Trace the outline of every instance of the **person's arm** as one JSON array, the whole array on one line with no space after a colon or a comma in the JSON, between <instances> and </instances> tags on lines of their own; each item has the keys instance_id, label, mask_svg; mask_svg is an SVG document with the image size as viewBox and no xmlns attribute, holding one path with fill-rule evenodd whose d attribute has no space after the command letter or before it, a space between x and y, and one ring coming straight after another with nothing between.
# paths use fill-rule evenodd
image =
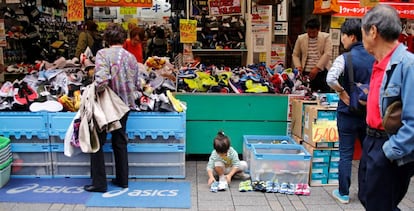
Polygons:
<instances>
[{"instance_id":1,"label":"person's arm","mask_svg":"<svg viewBox=\"0 0 414 211\"><path fill-rule=\"evenodd\" d=\"M75 55L76 58L79 58L80 54L84 52L87 46L87 33L85 32L81 32L79 35L79 36L76 48Z\"/></svg>"},{"instance_id":2,"label":"person's arm","mask_svg":"<svg viewBox=\"0 0 414 211\"><path fill-rule=\"evenodd\" d=\"M214 172L214 163L218 155L217 155L214 150L210 155L209 160L207 164L207 168L206 168L208 176L208 185L210 185L215 181L216 181L214 177L213 170Z\"/></svg>"},{"instance_id":3,"label":"person's arm","mask_svg":"<svg viewBox=\"0 0 414 211\"><path fill-rule=\"evenodd\" d=\"M385 142L382 148L386 157L392 161L401 159L406 156L412 156L414 149L414 107L411 105L414 105L414 93L412 90L412 85L414 82L414 56L410 56L407 58L405 58L403 62L398 64L393 73L393 74L399 74L404 77L401 80L401 87L397 90L401 90L402 111L401 116L402 124L403 124L396 134L390 136L389 140ZM399 166L405 163L397 163ZM392 90L396 90L393 86ZM391 84L392 82L388 83Z\"/></svg>"},{"instance_id":4,"label":"person's arm","mask_svg":"<svg viewBox=\"0 0 414 211\"><path fill-rule=\"evenodd\" d=\"M335 60L332 66L329 70L327 74L326 81L329 86L335 91L343 102L347 105L349 105L349 96L347 92L345 91L344 87L341 86L338 80L341 74L342 75L343 74L345 67L345 62L344 55L339 55Z\"/></svg>"},{"instance_id":5,"label":"person's arm","mask_svg":"<svg viewBox=\"0 0 414 211\"><path fill-rule=\"evenodd\" d=\"M303 70L303 68L301 60L302 54L301 49L302 41L302 37L303 36L299 35L294 46L293 52L292 55L292 60L294 68L298 69L301 73Z\"/></svg>"},{"instance_id":6,"label":"person's arm","mask_svg":"<svg viewBox=\"0 0 414 211\"><path fill-rule=\"evenodd\" d=\"M102 52L103 51L98 51L96 56L95 59L95 73L94 78L95 76L95 81L96 89L98 92L103 90L105 86L107 86L112 78L111 72L110 69L110 64L108 64Z\"/></svg>"}]
</instances>

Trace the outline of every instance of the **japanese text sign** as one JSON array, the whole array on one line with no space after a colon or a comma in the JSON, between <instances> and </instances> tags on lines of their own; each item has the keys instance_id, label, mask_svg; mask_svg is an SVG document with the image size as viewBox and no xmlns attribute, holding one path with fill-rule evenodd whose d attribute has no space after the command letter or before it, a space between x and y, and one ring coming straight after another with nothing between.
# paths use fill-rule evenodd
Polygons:
<instances>
[{"instance_id":1,"label":"japanese text sign","mask_svg":"<svg viewBox=\"0 0 414 211\"><path fill-rule=\"evenodd\" d=\"M87 7L97 6L108 7L112 7L116 6L123 7L152 7L153 3L153 0L85 0L85 3Z\"/></svg>"},{"instance_id":2,"label":"japanese text sign","mask_svg":"<svg viewBox=\"0 0 414 211\"><path fill-rule=\"evenodd\" d=\"M212 16L228 15L241 14L241 7L240 0L209 0L208 5L209 3L209 15Z\"/></svg>"},{"instance_id":3,"label":"japanese text sign","mask_svg":"<svg viewBox=\"0 0 414 211\"><path fill-rule=\"evenodd\" d=\"M197 21L195 20L180 19L180 42L183 43L195 43L197 40L197 30L196 32L197 25Z\"/></svg>"},{"instance_id":4,"label":"japanese text sign","mask_svg":"<svg viewBox=\"0 0 414 211\"><path fill-rule=\"evenodd\" d=\"M83 21L84 19L84 6L83 1L73 0L68 0L67 3L67 9L68 7L67 14L67 19L69 22L74 21Z\"/></svg>"}]
</instances>

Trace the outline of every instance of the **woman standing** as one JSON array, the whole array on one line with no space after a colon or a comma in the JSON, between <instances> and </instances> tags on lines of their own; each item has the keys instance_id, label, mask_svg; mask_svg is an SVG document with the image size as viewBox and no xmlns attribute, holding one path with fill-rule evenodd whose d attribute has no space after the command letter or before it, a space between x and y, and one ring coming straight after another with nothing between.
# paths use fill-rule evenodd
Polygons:
<instances>
[{"instance_id":1,"label":"woman standing","mask_svg":"<svg viewBox=\"0 0 414 211\"><path fill-rule=\"evenodd\" d=\"M135 57L122 47L128 33L118 24L109 24L104 33L104 39L111 47L102 49L97 52L95 64L95 79L96 89L98 93L107 86L115 92L130 109L134 110L138 107L135 103L136 97L137 87L139 87L138 72L138 64ZM128 113L120 118L121 128L116 130L111 131L112 138L111 138L115 161L116 178L112 180L112 183L119 187L128 188L128 161L127 144L128 138L126 132ZM103 146L106 142L107 134L105 130L97 134L99 135L100 149L95 153L91 153L91 170L92 184L84 187L85 191L96 192L107 192L107 187Z\"/></svg>"}]
</instances>

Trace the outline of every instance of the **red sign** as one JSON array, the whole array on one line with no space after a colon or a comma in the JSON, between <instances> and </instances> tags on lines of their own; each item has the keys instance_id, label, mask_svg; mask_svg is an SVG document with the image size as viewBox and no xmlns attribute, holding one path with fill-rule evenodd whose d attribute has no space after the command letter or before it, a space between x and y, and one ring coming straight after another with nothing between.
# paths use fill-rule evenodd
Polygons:
<instances>
[{"instance_id":1,"label":"red sign","mask_svg":"<svg viewBox=\"0 0 414 211\"><path fill-rule=\"evenodd\" d=\"M85 0L85 5L88 7L98 6L105 7L111 7L115 6L124 7L152 7L153 5L153 1L151 0Z\"/></svg>"},{"instance_id":2,"label":"red sign","mask_svg":"<svg viewBox=\"0 0 414 211\"><path fill-rule=\"evenodd\" d=\"M339 12L334 14L333 16L352 17L360 17L364 16L369 9L369 7L361 7L360 4L359 0L351 1L343 1L339 1L340 6L340 10ZM390 2L380 2L380 4L388 4L396 9L400 16L400 18L414 19L414 3L410 3Z\"/></svg>"}]
</instances>

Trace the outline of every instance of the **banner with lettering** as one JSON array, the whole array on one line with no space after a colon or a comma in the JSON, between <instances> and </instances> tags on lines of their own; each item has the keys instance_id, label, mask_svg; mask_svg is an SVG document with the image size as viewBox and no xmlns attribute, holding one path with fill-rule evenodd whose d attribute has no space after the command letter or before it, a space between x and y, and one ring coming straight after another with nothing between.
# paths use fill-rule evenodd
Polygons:
<instances>
[{"instance_id":1,"label":"banner with lettering","mask_svg":"<svg viewBox=\"0 0 414 211\"><path fill-rule=\"evenodd\" d=\"M180 42L183 43L195 43L197 40L197 32L196 30L197 26L197 21L195 20L184 19L180 19Z\"/></svg>"},{"instance_id":2,"label":"banner with lettering","mask_svg":"<svg viewBox=\"0 0 414 211\"><path fill-rule=\"evenodd\" d=\"M360 6L360 2L359 0L347 1L343 1L339 0L340 7L340 11L337 13L333 14L333 16L352 17L360 17L364 16L369 9L371 7L362 7ZM400 16L400 18L414 19L414 3L396 2L380 2L380 4L388 4L396 9Z\"/></svg>"},{"instance_id":3,"label":"banner with lettering","mask_svg":"<svg viewBox=\"0 0 414 211\"><path fill-rule=\"evenodd\" d=\"M77 21L83 21L84 19L84 6L83 1L73 0L67 0L67 20L68 22Z\"/></svg>"},{"instance_id":4,"label":"banner with lettering","mask_svg":"<svg viewBox=\"0 0 414 211\"><path fill-rule=\"evenodd\" d=\"M85 0L85 5L88 7L98 6L105 7L152 7L153 3L153 0Z\"/></svg>"},{"instance_id":5,"label":"banner with lettering","mask_svg":"<svg viewBox=\"0 0 414 211\"><path fill-rule=\"evenodd\" d=\"M228 15L232 15L241 14L241 5L240 0L210 0L208 1L209 7L209 15L212 16Z\"/></svg>"}]
</instances>

